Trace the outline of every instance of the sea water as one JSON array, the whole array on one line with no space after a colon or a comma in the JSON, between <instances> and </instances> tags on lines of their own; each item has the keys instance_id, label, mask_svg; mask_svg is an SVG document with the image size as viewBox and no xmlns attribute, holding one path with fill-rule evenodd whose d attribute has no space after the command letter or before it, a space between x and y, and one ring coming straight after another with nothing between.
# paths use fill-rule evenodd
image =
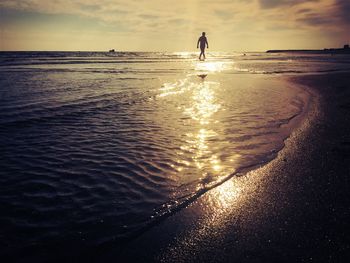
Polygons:
<instances>
[{"instance_id":1,"label":"sea water","mask_svg":"<svg viewBox=\"0 0 350 263\"><path fill-rule=\"evenodd\" d=\"M209 53L207 61L198 61L196 53L187 52L171 53L39 52L1 52L0 57L0 174L1 222L0 233L3 250L7 253L33 247L68 246L97 246L106 242L132 238L161 220L189 204L202 194L227 180L266 163L275 157L294 127L293 121L305 112L310 95L304 90L286 82L276 75L350 70L350 59L344 56L249 53Z\"/></svg>"}]
</instances>

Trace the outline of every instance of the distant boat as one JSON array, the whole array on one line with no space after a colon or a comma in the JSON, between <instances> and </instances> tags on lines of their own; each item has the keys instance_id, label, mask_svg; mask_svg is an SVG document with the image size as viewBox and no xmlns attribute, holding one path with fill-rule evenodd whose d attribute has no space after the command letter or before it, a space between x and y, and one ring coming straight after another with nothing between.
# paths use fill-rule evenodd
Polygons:
<instances>
[{"instance_id":1,"label":"distant boat","mask_svg":"<svg viewBox=\"0 0 350 263\"><path fill-rule=\"evenodd\" d=\"M111 52L113 52L111 53L115 52L115 49L111 49L111 50L108 51Z\"/></svg>"}]
</instances>

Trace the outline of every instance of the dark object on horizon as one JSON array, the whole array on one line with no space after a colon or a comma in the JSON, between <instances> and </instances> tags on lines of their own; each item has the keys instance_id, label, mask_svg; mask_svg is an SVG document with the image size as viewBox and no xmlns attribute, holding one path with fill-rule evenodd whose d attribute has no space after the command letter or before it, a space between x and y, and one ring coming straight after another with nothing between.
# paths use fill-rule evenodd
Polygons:
<instances>
[{"instance_id":1,"label":"dark object on horizon","mask_svg":"<svg viewBox=\"0 0 350 263\"><path fill-rule=\"evenodd\" d=\"M202 36L198 39L197 44L197 49L200 45L201 52L199 56L199 60L201 60L201 56L203 55L204 60L205 58L205 47L206 45L208 49L208 43L207 39L205 35L207 33L203 32L202 31Z\"/></svg>"},{"instance_id":2,"label":"dark object on horizon","mask_svg":"<svg viewBox=\"0 0 350 263\"><path fill-rule=\"evenodd\" d=\"M267 53L303 53L322 54L350 54L350 49L348 44L347 44L342 48L334 48L319 50L269 50L265 52Z\"/></svg>"},{"instance_id":3,"label":"dark object on horizon","mask_svg":"<svg viewBox=\"0 0 350 263\"><path fill-rule=\"evenodd\" d=\"M111 50L108 51L112 53L115 52L115 49L111 49Z\"/></svg>"}]
</instances>

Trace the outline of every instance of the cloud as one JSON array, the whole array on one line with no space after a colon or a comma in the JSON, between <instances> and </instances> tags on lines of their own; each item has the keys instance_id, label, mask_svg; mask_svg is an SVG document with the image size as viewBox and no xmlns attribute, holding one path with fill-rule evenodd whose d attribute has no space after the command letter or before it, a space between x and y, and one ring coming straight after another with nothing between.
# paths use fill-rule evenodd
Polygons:
<instances>
[{"instance_id":1,"label":"cloud","mask_svg":"<svg viewBox=\"0 0 350 263\"><path fill-rule=\"evenodd\" d=\"M99 5L95 4L80 4L80 8L83 10L88 11L97 11L101 9L101 7Z\"/></svg>"},{"instance_id":2,"label":"cloud","mask_svg":"<svg viewBox=\"0 0 350 263\"><path fill-rule=\"evenodd\" d=\"M308 8L304 8L300 9L296 12L300 14L307 13L308 13L312 11L312 9Z\"/></svg>"},{"instance_id":3,"label":"cloud","mask_svg":"<svg viewBox=\"0 0 350 263\"><path fill-rule=\"evenodd\" d=\"M336 0L336 5L339 11L338 13L343 21L349 24L346 25L349 27L350 21L350 1L348 0Z\"/></svg>"},{"instance_id":4,"label":"cloud","mask_svg":"<svg viewBox=\"0 0 350 263\"><path fill-rule=\"evenodd\" d=\"M233 18L234 17L234 13L231 11L219 9L215 9L217 10L214 10L214 13L220 18L225 20L229 20Z\"/></svg>"},{"instance_id":5,"label":"cloud","mask_svg":"<svg viewBox=\"0 0 350 263\"><path fill-rule=\"evenodd\" d=\"M291 6L297 5L303 3L307 2L306 1L302 0L259 0L260 6L264 9L274 8L278 7ZM319 2L319 0L309 0L308 2Z\"/></svg>"},{"instance_id":6,"label":"cloud","mask_svg":"<svg viewBox=\"0 0 350 263\"><path fill-rule=\"evenodd\" d=\"M131 32L144 32L162 28L167 31L178 31L186 22L187 30L206 28L206 31L227 32L240 30L259 31L270 28L277 28L297 26L316 26L337 23L336 19L332 19L330 13L336 16L337 11L344 21L349 21L350 1L346 0L312 0L308 1L300 0L251 0L247 1L239 0L222 0L214 1L206 0L188 1L182 0L172 1L171 5L164 4L164 0L131 0L127 1L119 0L58 0L54 1L38 0L1 0L0 8L41 14L74 15L101 21L106 26L106 30L111 27L122 28ZM332 12L324 7L333 1L337 1Z\"/></svg>"},{"instance_id":7,"label":"cloud","mask_svg":"<svg viewBox=\"0 0 350 263\"><path fill-rule=\"evenodd\" d=\"M169 19L167 22L171 24L176 24L176 25L188 23L190 21L185 19L179 18L171 18L173 19Z\"/></svg>"},{"instance_id":8,"label":"cloud","mask_svg":"<svg viewBox=\"0 0 350 263\"><path fill-rule=\"evenodd\" d=\"M337 22L337 21L338 20L331 16L326 16L318 14L313 13L307 15L302 18L297 19L298 22L312 26L323 26L321 27L332 25Z\"/></svg>"},{"instance_id":9,"label":"cloud","mask_svg":"<svg viewBox=\"0 0 350 263\"><path fill-rule=\"evenodd\" d=\"M296 22L302 26L304 25L310 27L318 28L322 28L330 30L338 31L350 26L350 2L347 0L339 0L329 1L325 0L313 6L308 6L305 8L298 9L296 13Z\"/></svg>"},{"instance_id":10,"label":"cloud","mask_svg":"<svg viewBox=\"0 0 350 263\"><path fill-rule=\"evenodd\" d=\"M156 15L146 14L140 14L139 17L147 20L152 19L156 19L160 17Z\"/></svg>"},{"instance_id":11,"label":"cloud","mask_svg":"<svg viewBox=\"0 0 350 263\"><path fill-rule=\"evenodd\" d=\"M143 46L152 45L157 42L159 46L168 47L178 45L179 49L188 43L191 48L193 38L196 42L199 32L206 31L210 39L221 39L216 41L218 47L228 49L235 45L241 45L242 49L248 46L248 42L254 46L263 39L267 43L277 39L290 39L298 34L300 43L304 43L302 37L312 38L313 36L318 37L320 29L336 32L349 26L350 20L350 0L344 0L216 0L179 0L175 1L167 0L57 0L53 1L43 0L0 0L1 15L6 14L6 24L2 23L1 27L7 31L12 22L11 30L15 30L14 24L21 30L28 29L44 34L44 30L59 34L73 28L79 34L80 30L94 34L104 43L104 37L108 34L117 39L122 35L127 40L125 45L127 49L133 40Z\"/></svg>"}]
</instances>

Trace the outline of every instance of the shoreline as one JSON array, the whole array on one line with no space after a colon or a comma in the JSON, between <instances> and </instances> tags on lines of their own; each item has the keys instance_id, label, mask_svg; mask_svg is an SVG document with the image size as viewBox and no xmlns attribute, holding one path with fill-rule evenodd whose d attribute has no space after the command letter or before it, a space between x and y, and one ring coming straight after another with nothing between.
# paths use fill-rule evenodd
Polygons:
<instances>
[{"instance_id":1,"label":"shoreline","mask_svg":"<svg viewBox=\"0 0 350 263\"><path fill-rule=\"evenodd\" d=\"M269 262L347 262L350 258L350 232L347 228L350 217L350 182L348 178L350 167L348 163L350 158L350 85L347 73L334 73L330 74L276 75L269 78L282 80L288 88L303 89L301 100L308 101L303 110L285 126L286 134L290 134L284 141L284 146L272 160L253 170L245 171L210 189L191 202L132 238L120 242L116 240L92 247L87 244L79 247L56 244L38 247L27 247L23 249L25 256L20 261L36 261L38 257L49 258L55 262L83 260L90 262ZM292 128L292 133L287 132Z\"/></svg>"},{"instance_id":2,"label":"shoreline","mask_svg":"<svg viewBox=\"0 0 350 263\"><path fill-rule=\"evenodd\" d=\"M291 86L289 85L288 89L296 89L301 90L297 97L304 103L302 109L296 114L290 117L286 123L280 124L281 132L285 137L283 140L283 146L275 148L276 156L269 160L265 160L257 163L241 167L231 174L218 181L207 186L193 193L183 200L179 200L175 206L169 206L166 210L166 212L160 213L160 215L147 222L143 227L134 232L129 236L116 241L107 242L102 245L104 249L128 242L138 238L148 231L152 231L152 228L156 227L164 221L190 206L204 195L230 180L234 180L238 177L245 176L250 173L260 169L271 162L276 159L280 151L282 151L285 147L285 141L289 139L294 130L299 128L308 114L312 101L312 96L316 96L298 85ZM283 84L287 84L285 80L278 80ZM276 77L270 77L271 81L275 81Z\"/></svg>"},{"instance_id":3,"label":"shoreline","mask_svg":"<svg viewBox=\"0 0 350 263\"><path fill-rule=\"evenodd\" d=\"M343 227L346 221L335 212L338 206L328 188L337 188L342 184L346 189L346 172L343 176L339 175L340 182L333 185L327 170L340 174L349 170L348 166L336 166L343 156L335 156L328 158L329 146L322 143L329 131L329 121L339 125L339 120L329 118L340 110L334 104L343 91L349 93L349 84L344 73L298 76L284 76L290 83L304 86L311 92L320 96L312 104L311 111L301 126L292 132L292 136L285 141L285 146L271 162L240 177L235 177L206 193L186 208L178 212L132 241L126 247L116 248L113 252L102 249L95 259L120 259L126 262L136 262L140 260L148 262L224 262L235 260L239 262L255 262L259 260L294 262L305 260L320 262L339 262L335 259L343 259L349 251L349 242L345 239L338 240L342 232L332 224L333 219L338 219ZM350 203L346 192L340 191L346 197L341 203L341 215L349 219L347 205ZM329 143L337 145L335 137L328 137ZM340 85L336 92L331 89L331 85ZM321 112L317 112L317 104L321 105ZM345 110L350 105L343 102ZM334 230L336 234L329 233L328 229ZM329 95L335 93L331 101ZM349 129L349 121L344 125Z\"/></svg>"}]
</instances>

